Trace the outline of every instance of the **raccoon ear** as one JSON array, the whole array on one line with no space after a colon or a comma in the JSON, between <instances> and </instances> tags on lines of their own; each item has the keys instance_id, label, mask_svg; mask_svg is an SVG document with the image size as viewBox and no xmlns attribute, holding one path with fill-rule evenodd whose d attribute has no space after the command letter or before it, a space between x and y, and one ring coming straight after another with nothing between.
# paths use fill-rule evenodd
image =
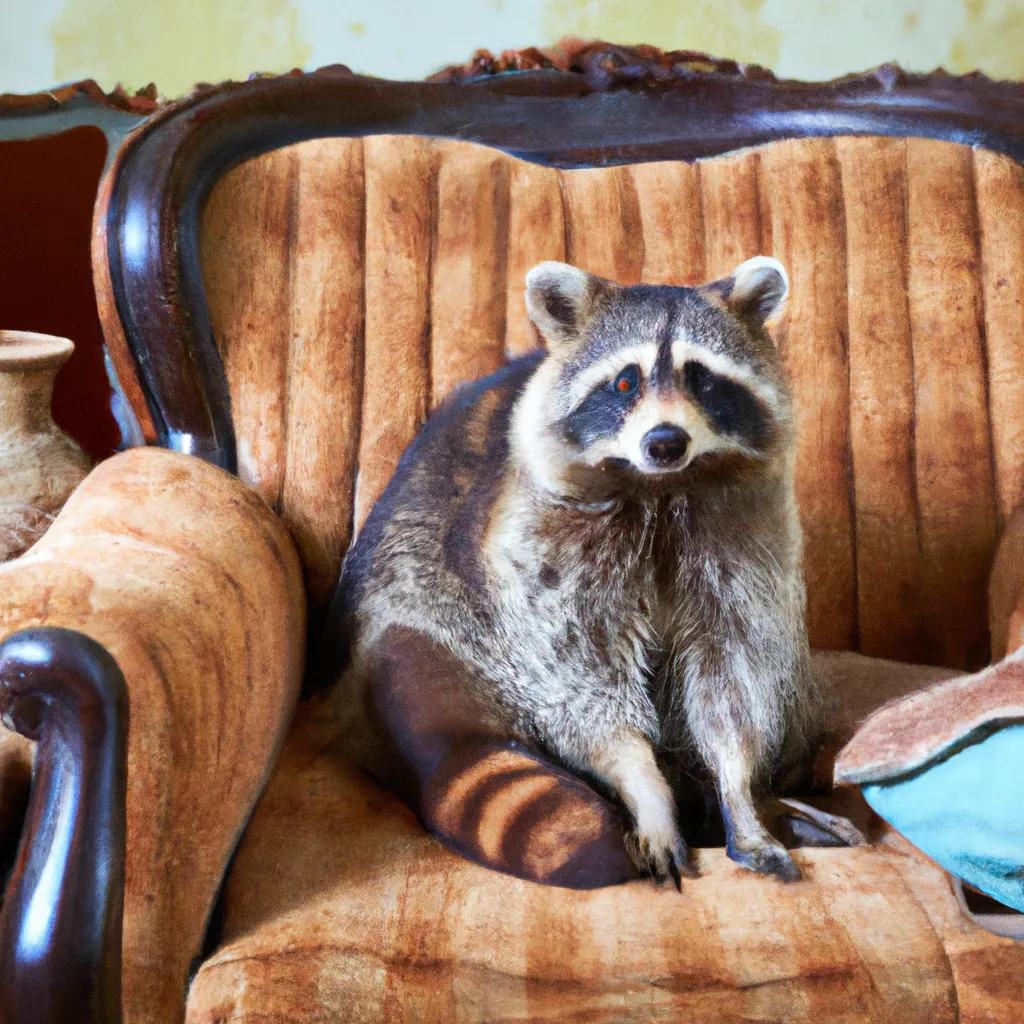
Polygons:
<instances>
[{"instance_id":1,"label":"raccoon ear","mask_svg":"<svg viewBox=\"0 0 1024 1024\"><path fill-rule=\"evenodd\" d=\"M729 277L705 286L705 290L713 295L728 309L740 319L753 320L759 325L763 324L781 310L789 291L788 275L782 264L772 257L757 256L746 261L737 267Z\"/></svg>"},{"instance_id":2,"label":"raccoon ear","mask_svg":"<svg viewBox=\"0 0 1024 1024\"><path fill-rule=\"evenodd\" d=\"M562 347L576 338L591 315L595 299L607 285L603 280L567 264L550 261L535 266L526 275L526 304L531 319L552 351Z\"/></svg>"}]
</instances>

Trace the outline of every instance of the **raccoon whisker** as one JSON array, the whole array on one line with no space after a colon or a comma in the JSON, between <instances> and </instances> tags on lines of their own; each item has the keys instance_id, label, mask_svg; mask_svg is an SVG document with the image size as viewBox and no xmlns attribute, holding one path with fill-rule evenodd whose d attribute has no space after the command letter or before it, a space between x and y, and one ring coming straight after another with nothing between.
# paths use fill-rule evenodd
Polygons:
<instances>
[{"instance_id":1,"label":"raccoon whisker","mask_svg":"<svg viewBox=\"0 0 1024 1024\"><path fill-rule=\"evenodd\" d=\"M735 449L736 452L751 460L761 462L768 462L771 456L765 451L742 444L736 444Z\"/></svg>"}]
</instances>

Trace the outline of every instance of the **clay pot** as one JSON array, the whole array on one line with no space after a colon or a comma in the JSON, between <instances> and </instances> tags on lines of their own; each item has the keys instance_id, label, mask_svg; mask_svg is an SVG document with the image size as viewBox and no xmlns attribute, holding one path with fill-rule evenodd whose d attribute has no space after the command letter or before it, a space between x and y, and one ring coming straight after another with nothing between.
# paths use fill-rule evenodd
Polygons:
<instances>
[{"instance_id":1,"label":"clay pot","mask_svg":"<svg viewBox=\"0 0 1024 1024\"><path fill-rule=\"evenodd\" d=\"M53 517L89 471L92 463L82 449L55 424L50 411L55 376L75 348L69 339L26 332L0 331L0 563L24 552L44 533Z\"/></svg>"}]
</instances>

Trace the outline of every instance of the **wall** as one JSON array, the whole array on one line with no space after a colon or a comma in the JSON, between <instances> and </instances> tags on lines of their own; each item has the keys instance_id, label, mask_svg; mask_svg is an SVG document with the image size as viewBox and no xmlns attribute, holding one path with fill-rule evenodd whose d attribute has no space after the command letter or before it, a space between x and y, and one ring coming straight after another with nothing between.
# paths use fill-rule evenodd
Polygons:
<instances>
[{"instance_id":1,"label":"wall","mask_svg":"<svg viewBox=\"0 0 1024 1024\"><path fill-rule=\"evenodd\" d=\"M57 377L53 404L55 421L77 439L94 458L105 457L117 449L121 437L109 408L110 396L103 359L103 337L96 306L89 255L93 203L107 152L107 141L101 131L92 127L82 127L54 136L26 141L0 141L0 328L50 333L73 339L77 348Z\"/></svg>"},{"instance_id":2,"label":"wall","mask_svg":"<svg viewBox=\"0 0 1024 1024\"><path fill-rule=\"evenodd\" d=\"M702 50L768 66L783 76L814 79L858 71L892 59L913 70L930 70L939 64L956 73L980 68L994 77L1024 77L1024 0L374 0L40 0L0 0L0 91L32 92L66 81L92 76L108 89L120 81L135 88L154 80L166 96L181 94L195 82L244 77L249 73L345 62L355 70L390 77L419 78L445 64L465 61L478 46L497 50L549 43L567 34Z\"/></svg>"}]
</instances>

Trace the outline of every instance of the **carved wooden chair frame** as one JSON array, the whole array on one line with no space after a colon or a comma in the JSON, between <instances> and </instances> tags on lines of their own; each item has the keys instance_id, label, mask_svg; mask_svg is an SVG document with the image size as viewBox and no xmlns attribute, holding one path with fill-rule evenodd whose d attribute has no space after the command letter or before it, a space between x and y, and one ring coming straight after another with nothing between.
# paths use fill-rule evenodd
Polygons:
<instances>
[{"instance_id":1,"label":"carved wooden chair frame","mask_svg":"<svg viewBox=\"0 0 1024 1024\"><path fill-rule=\"evenodd\" d=\"M545 68L492 74L481 64L448 74L443 82L407 83L361 77L341 68L202 88L160 110L130 135L109 166L97 203L93 258L101 318L114 368L148 442L193 455L235 472L236 459L227 382L210 326L199 257L199 218L213 185L233 166L274 149L316 137L397 134L474 141L534 162L567 168L706 157L777 140L815 136L860 135L921 136L985 147L1024 163L1024 85L992 82L982 76L910 75L891 67L821 85L778 81L765 72L696 56L600 45L584 49L568 70ZM10 726L39 741L33 794L22 833L19 859L0 914L0 985L28 1019L111 1021L119 1019L127 704L118 666L94 641L63 629L12 635L0 648L0 708ZM49 896L47 945L28 962L23 941L34 909L23 899L53 852L54 820L61 815L70 823L72 846ZM60 975L65 996L53 1004L37 1002ZM81 874L80 863L92 863L88 878Z\"/></svg>"}]
</instances>

